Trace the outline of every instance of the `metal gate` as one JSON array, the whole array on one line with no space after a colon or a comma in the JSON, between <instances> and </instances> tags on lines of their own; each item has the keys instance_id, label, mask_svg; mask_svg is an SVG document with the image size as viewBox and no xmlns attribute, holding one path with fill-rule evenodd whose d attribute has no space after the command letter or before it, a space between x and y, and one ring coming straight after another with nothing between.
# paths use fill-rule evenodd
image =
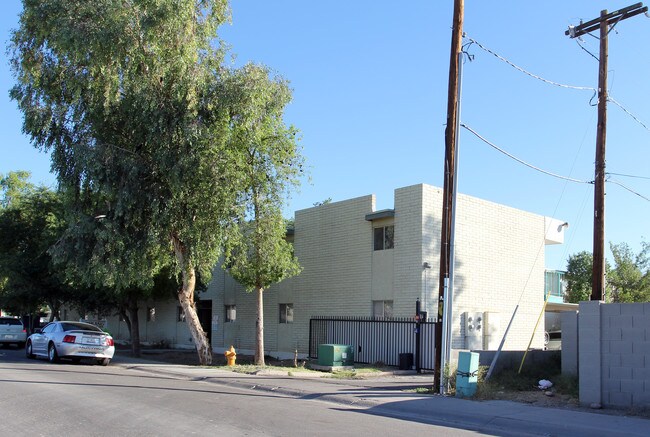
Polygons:
<instances>
[{"instance_id":1,"label":"metal gate","mask_svg":"<svg viewBox=\"0 0 650 437\"><path fill-rule=\"evenodd\" d=\"M417 369L434 370L435 366L435 351L434 344L436 323L430 320L417 322L408 318L399 318L383 319L356 317L313 317L310 321L309 356L314 359L318 357L318 344L344 344L352 346L354 353L354 361L358 363L372 364L380 362L390 366L399 366L399 354L410 353L416 358L416 330L419 329L420 337L420 364L415 363Z\"/></svg>"}]
</instances>

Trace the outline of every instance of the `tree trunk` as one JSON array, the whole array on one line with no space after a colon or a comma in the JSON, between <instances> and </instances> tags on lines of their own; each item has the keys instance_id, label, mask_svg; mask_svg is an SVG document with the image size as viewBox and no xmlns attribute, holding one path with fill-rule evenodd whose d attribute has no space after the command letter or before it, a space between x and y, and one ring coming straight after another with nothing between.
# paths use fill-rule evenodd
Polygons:
<instances>
[{"instance_id":1,"label":"tree trunk","mask_svg":"<svg viewBox=\"0 0 650 437\"><path fill-rule=\"evenodd\" d=\"M182 286L178 293L179 302L185 315L185 320L195 343L200 365L212 365L212 348L209 342L206 334L203 330L194 305L194 294L196 282L196 276L194 268L190 264L187 255L187 248L181 240L176 235L172 235L172 240L176 257L181 268L182 278Z\"/></svg>"},{"instance_id":2,"label":"tree trunk","mask_svg":"<svg viewBox=\"0 0 650 437\"><path fill-rule=\"evenodd\" d=\"M51 322L55 320L55 319L59 320L60 305L54 300L48 302L51 312L49 318L49 322Z\"/></svg>"},{"instance_id":3,"label":"tree trunk","mask_svg":"<svg viewBox=\"0 0 650 437\"><path fill-rule=\"evenodd\" d=\"M264 349L264 323L263 300L263 287L257 287L257 308L256 331L256 345L254 363L259 366L265 366Z\"/></svg>"},{"instance_id":4,"label":"tree trunk","mask_svg":"<svg viewBox=\"0 0 650 437\"><path fill-rule=\"evenodd\" d=\"M118 313L122 320L126 323L129 335L129 339L131 339L132 334L130 317L128 315L126 307L121 307L123 308L120 308Z\"/></svg>"},{"instance_id":5,"label":"tree trunk","mask_svg":"<svg viewBox=\"0 0 650 437\"><path fill-rule=\"evenodd\" d=\"M139 323L138 306L137 299L129 298L128 309L129 315L127 325L129 328L132 349L132 353L134 357L141 357L141 348L139 330Z\"/></svg>"},{"instance_id":6,"label":"tree trunk","mask_svg":"<svg viewBox=\"0 0 650 437\"><path fill-rule=\"evenodd\" d=\"M129 338L132 345L132 330L130 318L128 315L126 307L121 307L118 312L118 314L122 320L126 323L128 331ZM132 348L133 350L133 345Z\"/></svg>"}]
</instances>

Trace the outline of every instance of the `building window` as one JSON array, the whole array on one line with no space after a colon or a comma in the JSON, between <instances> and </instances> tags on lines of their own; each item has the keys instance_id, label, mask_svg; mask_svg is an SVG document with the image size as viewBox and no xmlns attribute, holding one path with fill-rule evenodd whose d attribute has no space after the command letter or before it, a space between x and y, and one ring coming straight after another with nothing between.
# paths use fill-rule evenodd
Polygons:
<instances>
[{"instance_id":1,"label":"building window","mask_svg":"<svg viewBox=\"0 0 650 437\"><path fill-rule=\"evenodd\" d=\"M184 322L185 320L185 314L183 310L182 306L178 306L177 309L177 322Z\"/></svg>"},{"instance_id":2,"label":"building window","mask_svg":"<svg viewBox=\"0 0 650 437\"><path fill-rule=\"evenodd\" d=\"M146 321L149 322L155 322L156 315L156 311L155 307L148 307L147 310L147 314Z\"/></svg>"},{"instance_id":3,"label":"building window","mask_svg":"<svg viewBox=\"0 0 650 437\"><path fill-rule=\"evenodd\" d=\"M394 226L390 225L392 226L378 227L373 229L374 235L374 250L394 249Z\"/></svg>"},{"instance_id":4,"label":"building window","mask_svg":"<svg viewBox=\"0 0 650 437\"><path fill-rule=\"evenodd\" d=\"M226 323L230 322L234 322L236 319L236 305L225 305L225 321Z\"/></svg>"},{"instance_id":5,"label":"building window","mask_svg":"<svg viewBox=\"0 0 650 437\"><path fill-rule=\"evenodd\" d=\"M393 301L385 300L380 300L378 301L373 301L373 317L378 318L393 318Z\"/></svg>"},{"instance_id":6,"label":"building window","mask_svg":"<svg viewBox=\"0 0 650 437\"><path fill-rule=\"evenodd\" d=\"M566 288L566 281L564 277L565 272L561 271L555 271L547 270L545 273L545 298L550 297L556 297L563 298Z\"/></svg>"},{"instance_id":7,"label":"building window","mask_svg":"<svg viewBox=\"0 0 650 437\"><path fill-rule=\"evenodd\" d=\"M293 304L280 304L279 307L279 323L283 324L292 323L293 323L294 319L293 314Z\"/></svg>"}]
</instances>

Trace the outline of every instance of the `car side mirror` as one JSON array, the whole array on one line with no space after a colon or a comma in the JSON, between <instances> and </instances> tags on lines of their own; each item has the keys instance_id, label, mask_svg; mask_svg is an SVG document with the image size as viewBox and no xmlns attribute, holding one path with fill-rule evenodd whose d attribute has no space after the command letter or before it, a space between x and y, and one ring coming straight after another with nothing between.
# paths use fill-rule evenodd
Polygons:
<instances>
[{"instance_id":1,"label":"car side mirror","mask_svg":"<svg viewBox=\"0 0 650 437\"><path fill-rule=\"evenodd\" d=\"M41 328L37 328L35 329L34 329L33 333L38 334L42 333L42 329Z\"/></svg>"}]
</instances>

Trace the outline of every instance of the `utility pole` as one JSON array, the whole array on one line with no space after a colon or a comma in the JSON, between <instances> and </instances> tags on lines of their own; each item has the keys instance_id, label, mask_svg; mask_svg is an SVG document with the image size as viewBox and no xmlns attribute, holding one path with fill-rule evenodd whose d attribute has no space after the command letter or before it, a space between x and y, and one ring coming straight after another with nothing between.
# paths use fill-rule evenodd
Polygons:
<instances>
[{"instance_id":1,"label":"utility pole","mask_svg":"<svg viewBox=\"0 0 650 437\"><path fill-rule=\"evenodd\" d=\"M441 378L442 344L443 332L442 325L446 281L449 277L450 261L451 215L453 203L453 194L456 154L455 148L457 131L458 103L457 98L460 84L459 77L459 55L462 49L462 42L464 11L464 0L454 0L448 91L448 102L445 135L445 153L441 235L440 250L440 265L438 311L438 325L435 332L435 358L434 389L440 388Z\"/></svg>"},{"instance_id":2,"label":"utility pole","mask_svg":"<svg viewBox=\"0 0 650 437\"><path fill-rule=\"evenodd\" d=\"M600 45L598 87L598 114L596 144L594 188L594 217L593 240L593 260L592 291L590 300L603 300L605 284L605 167L607 105L608 34L620 21L648 11L641 2L624 8L610 13L606 10L602 10L599 18L590 21L576 26L570 26L565 34L575 38L599 29Z\"/></svg>"}]
</instances>

